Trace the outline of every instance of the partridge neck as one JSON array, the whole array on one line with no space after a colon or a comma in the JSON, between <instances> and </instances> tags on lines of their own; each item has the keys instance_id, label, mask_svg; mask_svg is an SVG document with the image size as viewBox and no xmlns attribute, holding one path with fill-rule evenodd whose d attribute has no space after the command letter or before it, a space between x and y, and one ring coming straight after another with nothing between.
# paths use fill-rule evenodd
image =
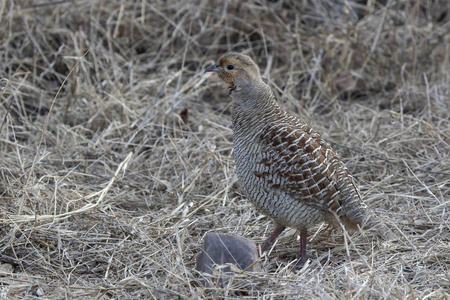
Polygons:
<instances>
[{"instance_id":1,"label":"partridge neck","mask_svg":"<svg viewBox=\"0 0 450 300\"><path fill-rule=\"evenodd\" d=\"M261 83L243 87L237 87L233 95L232 112L233 126L234 124L235 129L240 128L251 128L252 130L245 132L250 132L260 129L272 121L274 117L280 109L271 90L265 83L261 82Z\"/></svg>"},{"instance_id":2,"label":"partridge neck","mask_svg":"<svg viewBox=\"0 0 450 300\"><path fill-rule=\"evenodd\" d=\"M278 106L273 94L268 85L267 85L262 81L256 84L241 86L237 86L235 91L232 94L234 110L244 112L257 112L260 114L264 112L269 112Z\"/></svg>"}]
</instances>

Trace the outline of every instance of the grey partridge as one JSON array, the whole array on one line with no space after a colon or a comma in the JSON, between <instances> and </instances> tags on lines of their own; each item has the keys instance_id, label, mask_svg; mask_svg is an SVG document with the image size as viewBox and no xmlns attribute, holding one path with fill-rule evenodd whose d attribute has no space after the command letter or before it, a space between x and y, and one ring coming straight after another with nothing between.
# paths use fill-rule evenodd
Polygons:
<instances>
[{"instance_id":1,"label":"grey partridge","mask_svg":"<svg viewBox=\"0 0 450 300\"><path fill-rule=\"evenodd\" d=\"M300 240L299 265L307 260L306 247L307 229L317 223L326 222L337 228L342 223L347 229L356 229L366 223L367 210L354 179L335 151L319 134L306 123L284 111L278 104L269 86L263 82L258 67L249 56L239 53L231 52L222 56L217 63L208 67L205 72L214 72L227 84L232 100L232 115L234 151L238 181L248 197L258 210L273 219L276 228L261 245L262 253L271 245L286 227L292 227L300 231Z\"/></svg>"}]
</instances>

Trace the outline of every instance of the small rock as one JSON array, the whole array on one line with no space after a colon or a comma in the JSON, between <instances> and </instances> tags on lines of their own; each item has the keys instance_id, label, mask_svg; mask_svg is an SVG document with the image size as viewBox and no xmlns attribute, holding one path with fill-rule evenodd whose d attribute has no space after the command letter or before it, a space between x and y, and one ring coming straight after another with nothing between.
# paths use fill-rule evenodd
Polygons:
<instances>
[{"instance_id":1,"label":"small rock","mask_svg":"<svg viewBox=\"0 0 450 300\"><path fill-rule=\"evenodd\" d=\"M13 273L14 269L12 265L7 263L0 263L0 276L3 275L9 275Z\"/></svg>"},{"instance_id":2,"label":"small rock","mask_svg":"<svg viewBox=\"0 0 450 300\"><path fill-rule=\"evenodd\" d=\"M245 270L251 272L259 270L259 263L255 263L259 257L256 245L253 241L242 237L221 233L208 232L205 236L204 242L196 259L196 269L201 272L212 274L214 269L215 265L219 265L232 264L236 266L241 270ZM220 270L230 276L231 267L226 267Z\"/></svg>"},{"instance_id":3,"label":"small rock","mask_svg":"<svg viewBox=\"0 0 450 300\"><path fill-rule=\"evenodd\" d=\"M44 295L44 294L43 290L39 287L37 287L32 293L32 295L39 297L45 296Z\"/></svg>"}]
</instances>

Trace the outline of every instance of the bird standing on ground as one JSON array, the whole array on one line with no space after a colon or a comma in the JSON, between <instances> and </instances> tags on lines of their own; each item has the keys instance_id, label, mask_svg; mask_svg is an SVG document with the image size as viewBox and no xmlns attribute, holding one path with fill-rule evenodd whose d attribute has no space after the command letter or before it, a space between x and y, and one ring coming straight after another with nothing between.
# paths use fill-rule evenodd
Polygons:
<instances>
[{"instance_id":1,"label":"bird standing on ground","mask_svg":"<svg viewBox=\"0 0 450 300\"><path fill-rule=\"evenodd\" d=\"M338 228L340 223L352 230L364 225L367 217L366 209L354 180L334 150L323 140L319 134L306 123L287 113L278 105L270 88L262 80L258 67L249 56L239 53L231 52L222 56L217 63L208 67L205 72L215 72L228 86L232 101L233 142L238 181L248 197L258 210L273 219L276 228L261 245L262 253L271 245L286 227L297 228L300 233L300 241L299 264L303 264L308 258L306 251L307 229L319 222L326 222Z\"/></svg>"}]
</instances>

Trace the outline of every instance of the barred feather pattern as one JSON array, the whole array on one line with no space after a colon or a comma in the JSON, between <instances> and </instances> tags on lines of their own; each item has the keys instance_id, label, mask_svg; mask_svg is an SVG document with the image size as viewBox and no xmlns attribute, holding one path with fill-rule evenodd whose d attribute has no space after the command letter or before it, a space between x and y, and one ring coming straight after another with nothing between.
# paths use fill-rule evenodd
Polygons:
<instances>
[{"instance_id":1,"label":"barred feather pattern","mask_svg":"<svg viewBox=\"0 0 450 300\"><path fill-rule=\"evenodd\" d=\"M233 92L233 133L236 168L239 181L244 191L259 211L273 218L278 224L299 229L307 228L319 222L325 221L336 227L341 223L352 229L356 229L358 225L363 226L366 216L366 209L353 178L334 150L323 140L319 134L304 122L287 113L280 108L268 86L261 82L257 87L245 90L237 90Z\"/></svg>"}]
</instances>

